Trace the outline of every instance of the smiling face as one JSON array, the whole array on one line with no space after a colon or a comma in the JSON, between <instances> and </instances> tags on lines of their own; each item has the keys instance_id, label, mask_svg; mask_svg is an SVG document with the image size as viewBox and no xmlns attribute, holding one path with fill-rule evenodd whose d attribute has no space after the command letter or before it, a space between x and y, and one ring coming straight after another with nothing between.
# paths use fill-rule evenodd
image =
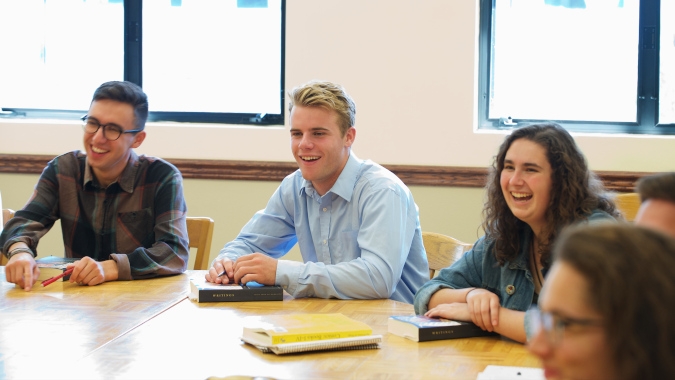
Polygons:
<instances>
[{"instance_id":1,"label":"smiling face","mask_svg":"<svg viewBox=\"0 0 675 380\"><path fill-rule=\"evenodd\" d=\"M123 133L117 140L111 141L105 138L102 127L92 134L84 131L84 148L86 152L88 162L94 174L103 187L115 181L125 168L131 153L131 149L140 146L147 134L143 131L134 134L130 133ZM106 99L92 102L87 116L102 124L115 124L125 130L135 129L134 108L129 104Z\"/></svg>"},{"instance_id":2,"label":"smiling face","mask_svg":"<svg viewBox=\"0 0 675 380\"><path fill-rule=\"evenodd\" d=\"M505 156L504 165L500 177L500 183L503 195L510 210L516 217L530 226L537 236L546 222L545 218L551 197L552 183L552 170L544 148L531 140L521 138L513 141Z\"/></svg>"},{"instance_id":3,"label":"smiling face","mask_svg":"<svg viewBox=\"0 0 675 380\"><path fill-rule=\"evenodd\" d=\"M330 190L338 178L348 159L350 147L354 141L356 131L354 127L350 127L343 137L338 126L338 118L336 112L319 107L294 106L291 112L291 146L294 157L305 179L311 182L313 186L319 194L323 195Z\"/></svg>"},{"instance_id":4,"label":"smiling face","mask_svg":"<svg viewBox=\"0 0 675 380\"><path fill-rule=\"evenodd\" d=\"M610 379L617 378L614 370L615 366L611 357L604 330L600 325L583 325L568 323L558 341L554 344L548 339L545 332L541 330L534 335L528 344L528 349L541 359L545 376L548 380L569 379ZM541 312L549 312L564 320L578 320L601 321L601 316L589 306L587 300L588 284L585 278L572 266L564 262L559 262L553 265L548 275L538 303Z\"/></svg>"}]
</instances>

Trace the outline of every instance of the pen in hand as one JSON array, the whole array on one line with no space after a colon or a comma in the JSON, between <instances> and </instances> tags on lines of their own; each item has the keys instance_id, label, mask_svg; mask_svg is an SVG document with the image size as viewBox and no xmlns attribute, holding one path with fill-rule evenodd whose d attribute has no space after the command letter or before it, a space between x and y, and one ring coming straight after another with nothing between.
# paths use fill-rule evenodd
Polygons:
<instances>
[{"instance_id":1,"label":"pen in hand","mask_svg":"<svg viewBox=\"0 0 675 380\"><path fill-rule=\"evenodd\" d=\"M44 287L72 273L75 267L71 267L71 268L56 276L50 278L42 282L42 286Z\"/></svg>"},{"instance_id":2,"label":"pen in hand","mask_svg":"<svg viewBox=\"0 0 675 380\"><path fill-rule=\"evenodd\" d=\"M254 285L263 286L253 281L252 281L245 284L241 283L241 281L239 285L256 286ZM230 278L227 275L226 271L224 271L217 276L218 277L226 276L225 277L229 279L228 280L229 282ZM233 283L232 283L232 285L237 285Z\"/></svg>"}]
</instances>

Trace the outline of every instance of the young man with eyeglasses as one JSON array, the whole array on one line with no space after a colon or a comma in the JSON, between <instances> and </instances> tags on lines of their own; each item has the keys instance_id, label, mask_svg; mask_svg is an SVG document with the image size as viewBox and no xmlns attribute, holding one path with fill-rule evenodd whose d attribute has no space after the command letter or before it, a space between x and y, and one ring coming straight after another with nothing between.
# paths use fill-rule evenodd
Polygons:
<instances>
[{"instance_id":1,"label":"young man with eyeglasses","mask_svg":"<svg viewBox=\"0 0 675 380\"><path fill-rule=\"evenodd\" d=\"M186 205L183 194L181 173L171 164L159 158L136 154L133 149L139 147L147 136L144 128L148 113L147 96L140 87L130 82L113 81L102 84L95 92L83 125L84 151L74 151L55 157L44 170L29 201L6 225L0 236L0 249L9 259L4 271L7 281L30 290L40 275L36 262L38 240L50 230L56 220L61 219L65 257L80 258L75 265L69 281L92 286L108 281L141 279L181 273L186 269L189 254L186 221Z\"/></svg>"}]
</instances>

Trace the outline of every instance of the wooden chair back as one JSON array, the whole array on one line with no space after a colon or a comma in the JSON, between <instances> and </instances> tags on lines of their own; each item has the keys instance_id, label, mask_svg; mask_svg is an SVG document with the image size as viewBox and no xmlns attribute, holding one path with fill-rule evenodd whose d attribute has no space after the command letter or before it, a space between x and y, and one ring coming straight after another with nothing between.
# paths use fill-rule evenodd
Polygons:
<instances>
[{"instance_id":1,"label":"wooden chair back","mask_svg":"<svg viewBox=\"0 0 675 380\"><path fill-rule=\"evenodd\" d=\"M473 244L466 243L454 238L443 234L431 232L422 232L423 242L426 252L429 264L430 279L434 277L437 270L445 268L449 266L462 257L462 255L473 247Z\"/></svg>"},{"instance_id":2,"label":"wooden chair back","mask_svg":"<svg viewBox=\"0 0 675 380\"><path fill-rule=\"evenodd\" d=\"M0 225L0 231L2 231L2 226L4 226L14 215L14 210L10 209L3 209L2 212L2 219ZM6 265L7 261L7 259L4 254L0 254L0 265L2 266Z\"/></svg>"},{"instance_id":3,"label":"wooden chair back","mask_svg":"<svg viewBox=\"0 0 675 380\"><path fill-rule=\"evenodd\" d=\"M640 198L638 193L632 192L634 193L621 193L617 194L615 198L615 202L617 207L621 212L626 220L633 223L641 203Z\"/></svg>"},{"instance_id":4,"label":"wooden chair back","mask_svg":"<svg viewBox=\"0 0 675 380\"><path fill-rule=\"evenodd\" d=\"M4 226L9 220L9 219L13 218L15 211L11 209L3 209L2 212L2 226Z\"/></svg>"},{"instance_id":5,"label":"wooden chair back","mask_svg":"<svg viewBox=\"0 0 675 380\"><path fill-rule=\"evenodd\" d=\"M189 248L197 248L193 269L196 270L208 269L214 224L214 220L208 217L187 217L186 221L189 241Z\"/></svg>"}]
</instances>

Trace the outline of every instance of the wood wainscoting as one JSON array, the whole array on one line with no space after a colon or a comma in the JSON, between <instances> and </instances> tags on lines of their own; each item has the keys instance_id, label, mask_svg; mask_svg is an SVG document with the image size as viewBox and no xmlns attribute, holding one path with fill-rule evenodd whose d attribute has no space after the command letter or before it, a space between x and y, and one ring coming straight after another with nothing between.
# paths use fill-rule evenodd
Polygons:
<instances>
[{"instance_id":1,"label":"wood wainscoting","mask_svg":"<svg viewBox=\"0 0 675 380\"><path fill-rule=\"evenodd\" d=\"M279 181L298 168L295 162L245 161L220 160L175 159L166 158L182 172L184 178L195 179ZM406 185L464 187L483 187L488 173L488 168L472 167L397 165L385 165L384 166L398 176ZM22 155L0 154L0 173L15 173L40 174L48 162L54 156L42 155ZM595 171L608 190L619 192L634 192L636 181L641 177L652 173L638 172Z\"/></svg>"}]
</instances>

